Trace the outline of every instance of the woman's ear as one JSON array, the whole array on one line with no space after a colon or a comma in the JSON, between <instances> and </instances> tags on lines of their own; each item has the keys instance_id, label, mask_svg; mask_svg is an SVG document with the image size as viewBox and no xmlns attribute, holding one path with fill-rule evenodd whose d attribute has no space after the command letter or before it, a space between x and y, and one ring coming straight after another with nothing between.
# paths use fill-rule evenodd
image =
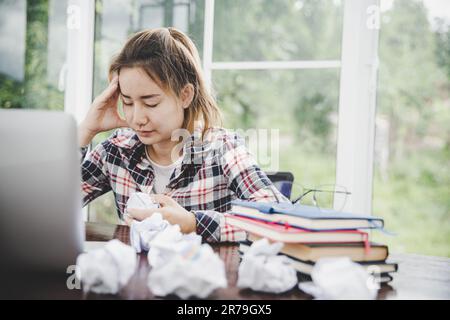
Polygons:
<instances>
[{"instance_id":1,"label":"woman's ear","mask_svg":"<svg viewBox=\"0 0 450 320\"><path fill-rule=\"evenodd\" d=\"M182 103L182 107L185 109L188 108L192 101L194 96L194 87L192 84L188 83L181 91L180 98Z\"/></svg>"}]
</instances>

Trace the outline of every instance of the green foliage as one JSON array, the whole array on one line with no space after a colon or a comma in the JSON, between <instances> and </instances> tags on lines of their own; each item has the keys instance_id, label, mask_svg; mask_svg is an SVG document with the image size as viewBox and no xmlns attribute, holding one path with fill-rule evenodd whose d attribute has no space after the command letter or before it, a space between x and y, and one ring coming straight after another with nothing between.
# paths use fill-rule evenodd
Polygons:
<instances>
[{"instance_id":1,"label":"green foliage","mask_svg":"<svg viewBox=\"0 0 450 320\"><path fill-rule=\"evenodd\" d=\"M215 1L214 61L256 61L265 60L269 61L280 60L339 59L342 24L342 7L334 4L327 0L303 1L288 0L284 1L260 0L245 1L239 0Z\"/></svg>"},{"instance_id":2,"label":"green foliage","mask_svg":"<svg viewBox=\"0 0 450 320\"><path fill-rule=\"evenodd\" d=\"M0 74L0 108L22 108L23 92L23 88L21 83L11 78L6 76L7 75Z\"/></svg>"},{"instance_id":3,"label":"green foliage","mask_svg":"<svg viewBox=\"0 0 450 320\"><path fill-rule=\"evenodd\" d=\"M47 67L48 27L48 18L49 10L48 0L27 1L27 9L26 13L27 21L26 27L25 72L24 94L25 104L28 108L38 108L44 103L48 102L47 77Z\"/></svg>"},{"instance_id":4,"label":"green foliage","mask_svg":"<svg viewBox=\"0 0 450 320\"><path fill-rule=\"evenodd\" d=\"M385 14L384 21L388 21L381 26L379 53L380 58L379 89L379 112L402 114L413 109L422 110L424 105L432 98L437 95L438 84L443 82L443 74L436 64L435 53L435 37L431 31L427 17L427 12L422 2L406 0L396 0L394 4L392 10Z\"/></svg>"},{"instance_id":5,"label":"green foliage","mask_svg":"<svg viewBox=\"0 0 450 320\"><path fill-rule=\"evenodd\" d=\"M390 11L384 15L380 36L380 62L378 97L378 114L386 116L389 121L389 143L390 161L386 172L375 166L373 206L374 214L384 217L387 229L397 233L396 238L374 233L374 240L388 243L393 251L410 252L437 255L450 256L450 199L449 195L450 183L449 159L450 133L449 83L448 70L450 63L448 56L448 30L439 27L440 32L433 32L427 19L427 12L422 1L397 0Z\"/></svg>"},{"instance_id":6,"label":"green foliage","mask_svg":"<svg viewBox=\"0 0 450 320\"><path fill-rule=\"evenodd\" d=\"M435 52L438 65L445 70L447 78L450 82L450 22L446 21L442 19L437 19L438 30L435 35L436 35L436 48Z\"/></svg>"},{"instance_id":7,"label":"green foliage","mask_svg":"<svg viewBox=\"0 0 450 320\"><path fill-rule=\"evenodd\" d=\"M47 66L48 54L48 35L49 13L49 4L48 0L36 0L32 1L27 1L26 12L26 41L25 52L19 54L25 54L24 82L16 80L5 74L0 74L0 108L34 108L56 110L63 110L64 106L64 94L52 85L48 80L48 70Z\"/></svg>"},{"instance_id":8,"label":"green foliage","mask_svg":"<svg viewBox=\"0 0 450 320\"><path fill-rule=\"evenodd\" d=\"M375 190L374 198L379 200L374 202L374 214L380 216L385 219L387 229L397 234L395 237L373 232L375 241L388 243L392 251L429 254L450 257L449 243L450 239L450 200L449 196L450 174L448 167L448 161L450 154L448 149L443 152L438 150L415 155L406 160L393 164L390 170L391 174L388 181L384 181L379 172L375 172Z\"/></svg>"},{"instance_id":9,"label":"green foliage","mask_svg":"<svg viewBox=\"0 0 450 320\"><path fill-rule=\"evenodd\" d=\"M334 108L330 98L321 93L316 92L309 96L301 96L299 102L295 107L294 117L299 127L299 131L298 132L300 140L308 138L308 135L301 133L304 131L309 132L314 136L324 137L327 138L331 130L331 125L328 117ZM324 142L327 142L327 139L320 139ZM329 143L327 143L321 146L323 147Z\"/></svg>"}]
</instances>

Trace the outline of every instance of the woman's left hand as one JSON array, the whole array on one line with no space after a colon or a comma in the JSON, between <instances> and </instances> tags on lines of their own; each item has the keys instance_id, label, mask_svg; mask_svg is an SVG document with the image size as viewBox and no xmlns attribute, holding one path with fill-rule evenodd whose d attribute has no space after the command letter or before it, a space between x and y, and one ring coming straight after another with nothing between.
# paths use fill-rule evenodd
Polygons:
<instances>
[{"instance_id":1,"label":"woman's left hand","mask_svg":"<svg viewBox=\"0 0 450 320\"><path fill-rule=\"evenodd\" d=\"M151 198L157 203L159 203L160 207L152 209L127 209L127 213L133 219L140 221L150 217L153 213L158 212L162 215L163 219L167 220L171 224L178 224L182 233L190 233L196 231L196 220L194 214L186 210L175 201L175 200L168 196L160 194L152 195L151 194ZM127 224L131 224L132 220L127 218Z\"/></svg>"}]
</instances>

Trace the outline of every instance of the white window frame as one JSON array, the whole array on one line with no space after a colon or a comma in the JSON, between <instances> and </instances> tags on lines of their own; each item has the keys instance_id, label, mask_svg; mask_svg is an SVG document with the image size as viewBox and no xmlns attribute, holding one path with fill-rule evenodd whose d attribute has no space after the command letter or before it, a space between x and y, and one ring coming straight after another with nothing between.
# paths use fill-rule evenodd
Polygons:
<instances>
[{"instance_id":1,"label":"white window frame","mask_svg":"<svg viewBox=\"0 0 450 320\"><path fill-rule=\"evenodd\" d=\"M379 27L369 27L370 15L377 14L369 9L378 8L378 19L379 17L379 0L345 0L344 7L344 20L342 41L340 90L339 101L338 132L336 174L336 184L345 186L351 193L345 204L344 210L355 213L372 214L373 164L373 159L375 132L375 118L378 60L378 47Z\"/></svg>"},{"instance_id":2,"label":"white window frame","mask_svg":"<svg viewBox=\"0 0 450 320\"><path fill-rule=\"evenodd\" d=\"M95 0L69 0L67 8L67 70L65 86L64 111L73 115L77 122L80 123L86 114L92 101L93 87L94 47L95 15ZM88 206L83 208L83 216L85 221L90 220Z\"/></svg>"}]
</instances>

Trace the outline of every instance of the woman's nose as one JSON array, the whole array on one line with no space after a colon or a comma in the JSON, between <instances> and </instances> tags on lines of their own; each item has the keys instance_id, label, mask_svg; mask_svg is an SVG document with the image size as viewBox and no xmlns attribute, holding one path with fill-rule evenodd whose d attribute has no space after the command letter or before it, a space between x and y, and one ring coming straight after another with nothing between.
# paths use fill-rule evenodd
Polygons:
<instances>
[{"instance_id":1,"label":"woman's nose","mask_svg":"<svg viewBox=\"0 0 450 320\"><path fill-rule=\"evenodd\" d=\"M136 124L140 127L145 125L148 123L148 119L146 114L142 107L141 107L137 105L134 108L134 119Z\"/></svg>"}]
</instances>

